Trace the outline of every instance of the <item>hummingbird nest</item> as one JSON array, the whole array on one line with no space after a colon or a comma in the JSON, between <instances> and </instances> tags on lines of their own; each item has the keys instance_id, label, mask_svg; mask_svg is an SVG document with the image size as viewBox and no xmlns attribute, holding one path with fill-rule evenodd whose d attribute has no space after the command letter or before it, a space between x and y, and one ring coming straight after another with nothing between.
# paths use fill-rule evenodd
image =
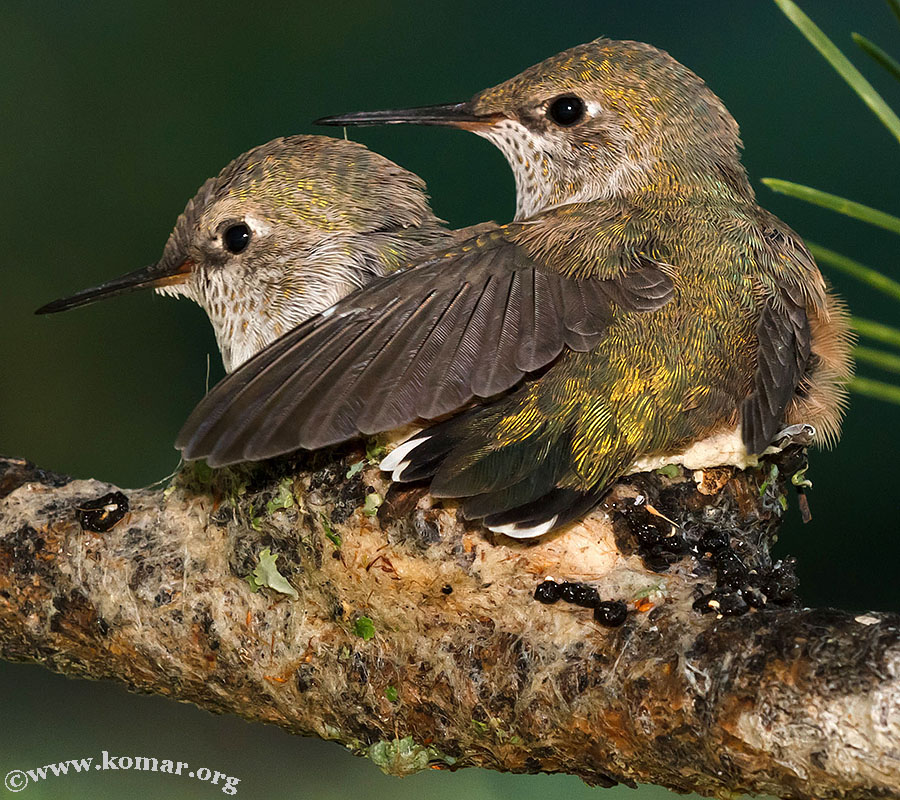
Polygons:
<instances>
[{"instance_id":1,"label":"hummingbird nest","mask_svg":"<svg viewBox=\"0 0 900 800\"><path fill-rule=\"evenodd\" d=\"M357 444L218 472L190 464L165 490L120 492L100 482L73 480L6 459L0 475L0 653L5 659L35 661L69 675L112 679L138 689L336 741L397 776L423 769L479 766L515 772L569 772L597 785L644 782L724 797L730 792L758 792L796 798L899 796L900 782L890 754L900 745L899 617L798 608L791 561L773 561L769 551L802 453L788 451L746 471L724 468L693 473L675 467L625 478L590 517L533 543L514 541L463 519L454 503L433 500L421 486L393 485L375 467L380 451Z\"/></svg>"}]
</instances>

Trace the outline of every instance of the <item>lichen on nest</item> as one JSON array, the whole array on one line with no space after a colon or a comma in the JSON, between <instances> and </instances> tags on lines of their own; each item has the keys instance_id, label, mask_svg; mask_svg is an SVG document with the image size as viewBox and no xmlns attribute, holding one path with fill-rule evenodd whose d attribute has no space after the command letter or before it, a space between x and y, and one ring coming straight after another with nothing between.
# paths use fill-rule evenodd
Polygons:
<instances>
[{"instance_id":1,"label":"lichen on nest","mask_svg":"<svg viewBox=\"0 0 900 800\"><path fill-rule=\"evenodd\" d=\"M129 513L106 534L88 533L78 522L76 508L111 488L74 481L55 493L52 509L22 511L33 532L2 544L20 567L32 571L38 535L57 574L40 576L54 594L50 599L57 628L85 641L99 633L104 647L129 650L117 676L136 688L149 687L160 670L177 677L177 692L205 705L280 724L294 731L338 739L356 753L377 753L389 770L499 763L517 771L565 771L572 742L610 725L615 706L628 707L627 681L613 666L623 661L671 659L660 638L663 630L693 630L701 616L691 608L698 594L715 590L720 567L701 546L715 530L749 574L772 564L767 550L781 514L781 503L757 503L770 466L700 481L678 469L633 476L614 487L603 506L581 521L532 543L509 539L463 519L455 502L435 502L421 486L392 485L362 443L217 472L189 464L163 493L128 492ZM625 605L628 613L613 629L595 620L593 609L562 603L546 605L534 600L535 587L547 580L588 585L601 601ZM578 774L594 783L631 782L626 743L633 735L628 725L614 736L621 747ZM408 742L410 758L389 758L394 742ZM366 514L366 496L384 497L373 514ZM778 475L763 492L784 491L785 478ZM68 663L88 656L69 650Z\"/></svg>"}]
</instances>

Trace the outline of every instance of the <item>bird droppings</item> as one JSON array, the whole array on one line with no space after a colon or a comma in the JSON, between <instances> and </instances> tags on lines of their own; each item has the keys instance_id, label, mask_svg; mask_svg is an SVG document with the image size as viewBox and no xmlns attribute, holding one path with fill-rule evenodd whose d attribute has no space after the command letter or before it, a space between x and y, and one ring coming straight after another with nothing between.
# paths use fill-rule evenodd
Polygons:
<instances>
[{"instance_id":1,"label":"bird droppings","mask_svg":"<svg viewBox=\"0 0 900 800\"><path fill-rule=\"evenodd\" d=\"M584 608L593 609L593 616L594 620L608 627L617 627L625 622L627 614L627 605L620 601L602 601L596 588L585 583L573 582L557 583L551 579L545 579L534 589L534 599L544 604L552 604L559 600Z\"/></svg>"},{"instance_id":2,"label":"bird droppings","mask_svg":"<svg viewBox=\"0 0 900 800\"><path fill-rule=\"evenodd\" d=\"M534 599L545 604L551 604L560 599L560 585L552 580L545 580L536 587L534 594Z\"/></svg>"},{"instance_id":3,"label":"bird droppings","mask_svg":"<svg viewBox=\"0 0 900 800\"><path fill-rule=\"evenodd\" d=\"M617 627L623 625L626 619L628 611L626 604L620 601L602 601L593 606L593 616L594 620L602 625L609 627Z\"/></svg>"},{"instance_id":4,"label":"bird droppings","mask_svg":"<svg viewBox=\"0 0 900 800\"><path fill-rule=\"evenodd\" d=\"M647 568L655 572L665 572L684 555L688 552L686 542L673 524L657 514L652 513L644 503L635 503L617 511L617 519L625 521L637 544L637 551Z\"/></svg>"},{"instance_id":5,"label":"bird droppings","mask_svg":"<svg viewBox=\"0 0 900 800\"><path fill-rule=\"evenodd\" d=\"M81 502L75 508L76 517L84 530L100 533L107 532L124 519L130 509L127 497L120 491L114 491L95 499Z\"/></svg>"},{"instance_id":6,"label":"bird droppings","mask_svg":"<svg viewBox=\"0 0 900 800\"><path fill-rule=\"evenodd\" d=\"M747 474L755 475L756 497L748 495L754 483L740 484L734 481L735 470L705 470L703 476L693 475L694 481L666 480L670 476L657 474L651 483L648 476L639 476L639 494L615 504L614 527L617 542L625 552L638 554L648 570L664 573L683 563L698 579L693 607L696 611L724 616L740 615L772 603L783 606L793 605L798 584L794 571L794 558L772 562L769 549L775 538L778 524L785 510L786 470L783 465L790 465L792 474L805 465L805 453L797 446L786 449L776 460L768 458ZM749 540L746 535L749 509L758 499L763 511L758 530ZM714 586L704 585L708 576L715 579Z\"/></svg>"}]
</instances>

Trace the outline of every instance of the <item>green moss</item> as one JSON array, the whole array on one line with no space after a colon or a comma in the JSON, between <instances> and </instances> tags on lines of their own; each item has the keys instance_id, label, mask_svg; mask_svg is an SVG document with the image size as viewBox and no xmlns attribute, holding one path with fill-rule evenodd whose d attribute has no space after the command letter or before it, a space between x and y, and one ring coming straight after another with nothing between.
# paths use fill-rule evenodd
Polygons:
<instances>
[{"instance_id":1,"label":"green moss","mask_svg":"<svg viewBox=\"0 0 900 800\"><path fill-rule=\"evenodd\" d=\"M266 505L266 514L270 515L279 510L291 508L296 506L296 502L292 490L293 486L293 482L291 478L285 478L279 484L275 495Z\"/></svg>"},{"instance_id":2,"label":"green moss","mask_svg":"<svg viewBox=\"0 0 900 800\"><path fill-rule=\"evenodd\" d=\"M656 470L656 473L665 477L672 479L679 477L681 474L681 468L675 464L670 464Z\"/></svg>"},{"instance_id":3,"label":"green moss","mask_svg":"<svg viewBox=\"0 0 900 800\"><path fill-rule=\"evenodd\" d=\"M776 464L772 463L770 467L768 475L764 481L760 484L759 491L760 498L764 495L767 489L774 484L778 477L779 471Z\"/></svg>"},{"instance_id":4,"label":"green moss","mask_svg":"<svg viewBox=\"0 0 900 800\"><path fill-rule=\"evenodd\" d=\"M209 486L213 484L215 475L214 470L203 460L188 462L185 468L184 472L192 482L202 486Z\"/></svg>"},{"instance_id":5,"label":"green moss","mask_svg":"<svg viewBox=\"0 0 900 800\"><path fill-rule=\"evenodd\" d=\"M210 468L203 459L186 463L178 476L177 481L187 490L198 494L203 493L217 495L226 499L232 506L236 507L239 499L246 493L251 467L247 465L239 465L217 469Z\"/></svg>"},{"instance_id":6,"label":"green moss","mask_svg":"<svg viewBox=\"0 0 900 800\"><path fill-rule=\"evenodd\" d=\"M339 534L336 533L331 526L330 521L324 514L320 513L320 518L323 528L323 530L328 539L334 544L336 548L340 548L342 545L342 540Z\"/></svg>"},{"instance_id":7,"label":"green moss","mask_svg":"<svg viewBox=\"0 0 900 800\"><path fill-rule=\"evenodd\" d=\"M262 517L255 512L254 504L252 502L248 504L247 514L250 526L256 531L260 531L262 528Z\"/></svg>"},{"instance_id":8,"label":"green moss","mask_svg":"<svg viewBox=\"0 0 900 800\"><path fill-rule=\"evenodd\" d=\"M386 452L386 447L376 439L369 439L366 444L366 459L370 465L378 465Z\"/></svg>"},{"instance_id":9,"label":"green moss","mask_svg":"<svg viewBox=\"0 0 900 800\"><path fill-rule=\"evenodd\" d=\"M375 635L375 627L373 621L368 616L359 616L354 623L354 633L365 641L371 640Z\"/></svg>"},{"instance_id":10,"label":"green moss","mask_svg":"<svg viewBox=\"0 0 900 800\"><path fill-rule=\"evenodd\" d=\"M376 515L383 501L383 497L375 491L366 495L366 497L363 509L363 514L372 517Z\"/></svg>"},{"instance_id":11,"label":"green moss","mask_svg":"<svg viewBox=\"0 0 900 800\"><path fill-rule=\"evenodd\" d=\"M386 740L375 743L368 748L367 755L381 770L387 774L401 777L413 774L428 768L431 763L442 763L452 767L457 760L434 747L417 744L410 735L402 739Z\"/></svg>"}]
</instances>

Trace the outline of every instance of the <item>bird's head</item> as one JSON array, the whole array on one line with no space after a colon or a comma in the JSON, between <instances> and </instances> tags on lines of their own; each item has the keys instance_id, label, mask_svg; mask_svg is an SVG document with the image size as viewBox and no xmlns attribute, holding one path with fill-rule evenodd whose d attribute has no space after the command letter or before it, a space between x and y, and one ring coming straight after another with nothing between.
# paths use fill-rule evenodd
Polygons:
<instances>
[{"instance_id":1,"label":"bird's head","mask_svg":"<svg viewBox=\"0 0 900 800\"><path fill-rule=\"evenodd\" d=\"M723 184L741 193L749 191L739 160L739 127L721 102L699 77L663 51L643 43L600 39L557 54L494 87L480 92L467 102L414 109L347 114L319 120L327 124L356 125L402 122L460 127L490 140L503 152L516 176L518 220L546 209L569 203L623 197L639 192L710 188Z\"/></svg>"},{"instance_id":2,"label":"bird's head","mask_svg":"<svg viewBox=\"0 0 900 800\"><path fill-rule=\"evenodd\" d=\"M187 296L205 309L213 325L226 369L230 371L286 331L358 288L444 240L448 233L431 211L421 179L357 143L318 136L293 136L274 140L240 155L215 177L206 181L179 217L158 263L42 307L38 313L57 312L149 286L162 294Z\"/></svg>"}]
</instances>

